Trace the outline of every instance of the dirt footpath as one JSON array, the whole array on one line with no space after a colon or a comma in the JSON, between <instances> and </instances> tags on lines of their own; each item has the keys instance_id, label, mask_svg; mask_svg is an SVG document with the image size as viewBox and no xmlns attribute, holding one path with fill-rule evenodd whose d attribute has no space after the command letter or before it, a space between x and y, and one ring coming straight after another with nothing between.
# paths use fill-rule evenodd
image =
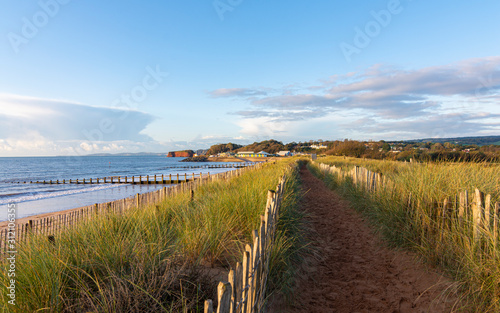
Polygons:
<instances>
[{"instance_id":1,"label":"dirt footpath","mask_svg":"<svg viewBox=\"0 0 500 313\"><path fill-rule=\"evenodd\" d=\"M446 289L451 290L451 283L431 269L415 260L414 256L408 253L390 250L377 238L360 215L348 207L348 204L335 193L326 188L323 182L313 176L307 169L303 168L301 174L305 196L302 205L310 216L310 223L316 233L314 245L317 249L315 256L309 260L310 265L302 270L302 274L292 308L275 302L271 307L271 312L337 312L341 313L370 312L392 313L401 312L451 312L456 299L454 296L442 296Z\"/></svg>"}]
</instances>

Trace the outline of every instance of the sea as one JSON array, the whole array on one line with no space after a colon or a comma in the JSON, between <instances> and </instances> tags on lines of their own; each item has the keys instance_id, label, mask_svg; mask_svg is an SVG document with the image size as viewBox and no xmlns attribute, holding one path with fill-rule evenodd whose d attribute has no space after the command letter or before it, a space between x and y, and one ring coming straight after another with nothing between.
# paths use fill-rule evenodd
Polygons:
<instances>
[{"instance_id":1,"label":"sea","mask_svg":"<svg viewBox=\"0 0 500 313\"><path fill-rule=\"evenodd\" d=\"M53 212L121 199L140 193L150 192L170 185L94 184L40 184L30 183L31 181L70 180L119 176L174 175L187 173L188 175L206 173L214 174L235 169L233 168L206 168L205 165L228 164L212 162L208 163L192 162L180 162L185 158L168 158L164 156L152 155L145 156L100 156L58 157L0 157L0 221L7 221L7 210L9 205L16 204L17 219L34 215Z\"/></svg>"}]
</instances>

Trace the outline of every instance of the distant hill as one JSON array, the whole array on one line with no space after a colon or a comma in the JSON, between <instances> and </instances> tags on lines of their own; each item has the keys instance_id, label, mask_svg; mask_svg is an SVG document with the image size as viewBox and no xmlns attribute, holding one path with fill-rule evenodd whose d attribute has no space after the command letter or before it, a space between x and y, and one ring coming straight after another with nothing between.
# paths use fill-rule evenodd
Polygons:
<instances>
[{"instance_id":1,"label":"distant hill","mask_svg":"<svg viewBox=\"0 0 500 313\"><path fill-rule=\"evenodd\" d=\"M425 138L423 139L407 140L403 142L423 142L442 143L449 142L454 144L469 145L476 145L480 146L493 145L500 145L500 136L477 136L473 137L466 137L444 138Z\"/></svg>"},{"instance_id":2,"label":"distant hill","mask_svg":"<svg viewBox=\"0 0 500 313\"><path fill-rule=\"evenodd\" d=\"M286 149L282 142L271 139L272 140L267 140L260 142L255 142L252 144L245 146L241 148L237 149L237 151L250 151L257 152L264 151L273 154L275 154Z\"/></svg>"}]
</instances>

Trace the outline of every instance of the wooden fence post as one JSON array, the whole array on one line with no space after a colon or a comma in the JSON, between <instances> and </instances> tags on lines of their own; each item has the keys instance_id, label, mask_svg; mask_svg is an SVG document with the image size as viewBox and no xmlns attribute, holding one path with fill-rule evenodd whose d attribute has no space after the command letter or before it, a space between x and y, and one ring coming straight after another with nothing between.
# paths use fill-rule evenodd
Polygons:
<instances>
[{"instance_id":1,"label":"wooden fence post","mask_svg":"<svg viewBox=\"0 0 500 313\"><path fill-rule=\"evenodd\" d=\"M247 312L248 296L248 284L250 259L250 255L249 251L245 250L243 257L242 268L242 288L241 286L242 292L241 296L242 300L240 306L240 311L245 313Z\"/></svg>"},{"instance_id":2,"label":"wooden fence post","mask_svg":"<svg viewBox=\"0 0 500 313\"><path fill-rule=\"evenodd\" d=\"M206 300L204 304L204 313L213 313L213 305L212 300Z\"/></svg>"},{"instance_id":3,"label":"wooden fence post","mask_svg":"<svg viewBox=\"0 0 500 313\"><path fill-rule=\"evenodd\" d=\"M475 199L472 207L473 223L473 236L475 241L479 240L480 236L480 229L482 225L482 218L484 213L484 209L483 205L484 201L484 195L480 190L476 188L475 191Z\"/></svg>"},{"instance_id":4,"label":"wooden fence post","mask_svg":"<svg viewBox=\"0 0 500 313\"><path fill-rule=\"evenodd\" d=\"M232 290L231 284L228 282L220 282L217 289L218 291L218 304L217 313L229 313L230 307L231 298Z\"/></svg>"},{"instance_id":5,"label":"wooden fence post","mask_svg":"<svg viewBox=\"0 0 500 313\"><path fill-rule=\"evenodd\" d=\"M468 195L468 191L466 190L462 192L460 192L459 197L459 209L458 214L459 218L467 218L468 214L469 202Z\"/></svg>"}]
</instances>

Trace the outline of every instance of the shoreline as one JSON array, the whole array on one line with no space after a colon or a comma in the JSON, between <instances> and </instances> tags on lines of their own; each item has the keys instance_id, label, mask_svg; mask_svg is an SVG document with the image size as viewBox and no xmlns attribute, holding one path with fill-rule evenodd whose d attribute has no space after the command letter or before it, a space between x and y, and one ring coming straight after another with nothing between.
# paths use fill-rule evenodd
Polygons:
<instances>
[{"instance_id":1,"label":"shoreline","mask_svg":"<svg viewBox=\"0 0 500 313\"><path fill-rule=\"evenodd\" d=\"M38 221L45 218L66 214L79 211L93 205L87 205L85 206L80 206L76 208L66 209L58 211L42 213L24 217L16 218L14 223L17 225L28 224L30 220L34 221ZM110 201L98 202L97 204L99 205L113 202L126 200L124 199L134 198L134 196L128 196L130 197L125 197ZM0 221L0 232L8 228L9 220L4 221ZM162 185L165 187L170 188L178 186L183 184L171 184L167 185ZM205 178L210 175L204 173L201 178ZM141 193L139 194L146 194L155 191L149 191ZM231 171L223 171L225 172L216 173L216 175L223 173L230 172Z\"/></svg>"},{"instance_id":2,"label":"shoreline","mask_svg":"<svg viewBox=\"0 0 500 313\"><path fill-rule=\"evenodd\" d=\"M206 162L225 162L230 163L251 162L266 162L273 161L277 159L276 157L249 157L245 158L237 157L208 157Z\"/></svg>"}]
</instances>

